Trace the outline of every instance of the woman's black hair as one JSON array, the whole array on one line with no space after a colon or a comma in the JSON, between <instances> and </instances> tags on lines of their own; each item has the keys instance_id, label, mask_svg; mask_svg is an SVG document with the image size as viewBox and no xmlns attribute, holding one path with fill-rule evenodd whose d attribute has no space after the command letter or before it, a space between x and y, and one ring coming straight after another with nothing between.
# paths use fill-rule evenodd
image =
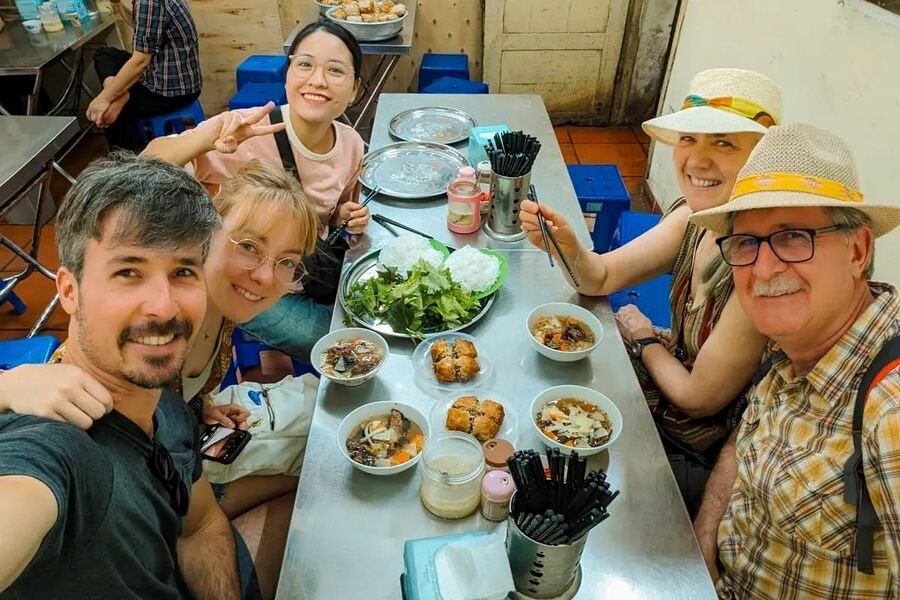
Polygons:
<instances>
[{"instance_id":1,"label":"woman's black hair","mask_svg":"<svg viewBox=\"0 0 900 600\"><path fill-rule=\"evenodd\" d=\"M324 31L333 35L342 41L352 55L352 59L354 72L354 79L358 80L361 78L363 57L361 48L355 37L345 28L338 24L331 21L321 20L321 21L310 23L300 30L291 43L288 55L292 56L300 42L310 35L318 31Z\"/></svg>"}]
</instances>

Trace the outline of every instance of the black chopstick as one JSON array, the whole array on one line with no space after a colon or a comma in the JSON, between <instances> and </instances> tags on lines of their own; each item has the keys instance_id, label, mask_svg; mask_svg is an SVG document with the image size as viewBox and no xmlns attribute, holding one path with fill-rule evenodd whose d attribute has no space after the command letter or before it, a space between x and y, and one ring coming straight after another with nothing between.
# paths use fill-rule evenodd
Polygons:
<instances>
[{"instance_id":1,"label":"black chopstick","mask_svg":"<svg viewBox=\"0 0 900 600\"><path fill-rule=\"evenodd\" d=\"M342 225L330 233L326 241L330 245L336 242L346 229L348 227L350 219L347 219ZM380 191L381 187L379 186L369 191L365 196L360 206L360 208L366 207Z\"/></svg>"},{"instance_id":2,"label":"black chopstick","mask_svg":"<svg viewBox=\"0 0 900 600\"><path fill-rule=\"evenodd\" d=\"M399 234L394 227L387 223L382 221L381 219L376 219L375 217L380 215L373 215L371 219L384 228L395 237L399 237Z\"/></svg>"},{"instance_id":3,"label":"black chopstick","mask_svg":"<svg viewBox=\"0 0 900 600\"><path fill-rule=\"evenodd\" d=\"M539 225L546 253L551 267L554 267L554 263L547 236L547 227L546 222L541 212L539 200L538 200L535 187L532 183L529 187L529 198L538 205L538 213L537 213Z\"/></svg>"},{"instance_id":4,"label":"black chopstick","mask_svg":"<svg viewBox=\"0 0 900 600\"><path fill-rule=\"evenodd\" d=\"M576 288L580 286L580 281L568 261L551 230L547 227L546 232L548 237L555 248L563 264L567 270Z\"/></svg>"},{"instance_id":5,"label":"black chopstick","mask_svg":"<svg viewBox=\"0 0 900 600\"><path fill-rule=\"evenodd\" d=\"M372 215L373 220L382 225L386 224L395 226L413 233L417 234L430 240L435 238L423 232L379 214Z\"/></svg>"}]
</instances>

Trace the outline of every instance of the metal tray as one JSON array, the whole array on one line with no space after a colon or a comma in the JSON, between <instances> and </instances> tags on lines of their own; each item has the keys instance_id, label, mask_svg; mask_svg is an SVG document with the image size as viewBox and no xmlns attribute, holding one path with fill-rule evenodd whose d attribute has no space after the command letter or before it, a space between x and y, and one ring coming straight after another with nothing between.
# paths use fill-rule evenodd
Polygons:
<instances>
[{"instance_id":1,"label":"metal tray","mask_svg":"<svg viewBox=\"0 0 900 600\"><path fill-rule=\"evenodd\" d=\"M427 142L413 142L405 141L387 145L371 152L364 157L359 179L362 184L370 189L381 187L380 194L401 199L423 199L445 194L448 186L455 178L459 168L469 165L465 156L450 146Z\"/></svg>"},{"instance_id":2,"label":"metal tray","mask_svg":"<svg viewBox=\"0 0 900 600\"><path fill-rule=\"evenodd\" d=\"M340 302L345 314L349 315L354 321L383 335L400 338L413 339L409 334L402 332L395 332L389 324L379 320L359 317L348 310L345 301L350 288L358 281L364 281L376 275L376 267L380 249L376 249L364 255L358 259L344 272L339 289ZM425 336L449 333L462 330L468 327L482 319L494 303L496 293L481 300L482 309L468 322L458 327L437 331L424 331Z\"/></svg>"},{"instance_id":3,"label":"metal tray","mask_svg":"<svg viewBox=\"0 0 900 600\"><path fill-rule=\"evenodd\" d=\"M402 17L390 21L374 22L354 22L336 18L331 15L342 6L335 6L327 9L325 14L327 19L342 26L346 29L360 42L372 42L389 40L400 34L403 28L403 24L409 14L408 10Z\"/></svg>"},{"instance_id":4,"label":"metal tray","mask_svg":"<svg viewBox=\"0 0 900 600\"><path fill-rule=\"evenodd\" d=\"M445 144L454 144L468 140L471 129L478 124L473 117L458 109L446 107L422 107L408 110L395 115L389 123L389 133L399 140L412 141L431 142Z\"/></svg>"}]
</instances>

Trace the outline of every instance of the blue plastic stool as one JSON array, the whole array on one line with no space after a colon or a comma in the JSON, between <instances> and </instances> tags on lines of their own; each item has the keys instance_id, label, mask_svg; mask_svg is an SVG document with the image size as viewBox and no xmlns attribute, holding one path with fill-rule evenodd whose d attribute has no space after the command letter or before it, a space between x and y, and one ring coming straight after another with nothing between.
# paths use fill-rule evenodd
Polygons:
<instances>
[{"instance_id":1,"label":"blue plastic stool","mask_svg":"<svg viewBox=\"0 0 900 600\"><path fill-rule=\"evenodd\" d=\"M271 101L275 102L276 105L282 105L287 103L285 85L283 82L277 83L266 83L252 82L243 85L229 101L229 110L260 107Z\"/></svg>"},{"instance_id":2,"label":"blue plastic stool","mask_svg":"<svg viewBox=\"0 0 900 600\"><path fill-rule=\"evenodd\" d=\"M182 108L172 112L142 119L136 125L139 135L145 143L158 137L179 133L194 127L206 119L199 99L194 102Z\"/></svg>"},{"instance_id":3,"label":"blue plastic stool","mask_svg":"<svg viewBox=\"0 0 900 600\"><path fill-rule=\"evenodd\" d=\"M620 215L615 229L610 239L609 249L612 250L621 246L635 239L658 224L662 217L658 214L623 211Z\"/></svg>"},{"instance_id":4,"label":"blue plastic stool","mask_svg":"<svg viewBox=\"0 0 900 600\"><path fill-rule=\"evenodd\" d=\"M671 274L664 274L655 278L627 289L612 293L607 297L613 312L628 304L634 304L649 318L653 325L664 328L671 328L671 310L669 300L669 295L671 284Z\"/></svg>"},{"instance_id":5,"label":"blue plastic stool","mask_svg":"<svg viewBox=\"0 0 900 600\"><path fill-rule=\"evenodd\" d=\"M20 297L13 292L10 292L2 302L0 302L0 306L7 302L11 304L14 312L18 315L22 315L27 311L27 307ZM0 278L0 290L6 285L6 280Z\"/></svg>"},{"instance_id":6,"label":"blue plastic stool","mask_svg":"<svg viewBox=\"0 0 900 600\"><path fill-rule=\"evenodd\" d=\"M627 304L634 304L648 317L656 327L671 328L671 310L669 300L669 295L671 284L671 275L667 273L635 286L610 294L608 298L611 308L615 311ZM633 240L654 227L662 217L656 214L622 211L616 227L612 235L609 249L613 250Z\"/></svg>"},{"instance_id":7,"label":"blue plastic stool","mask_svg":"<svg viewBox=\"0 0 900 600\"><path fill-rule=\"evenodd\" d=\"M60 344L59 340L52 336L33 336L35 337L0 341L0 369L7 370L25 364L39 364L48 362L53 353Z\"/></svg>"},{"instance_id":8,"label":"blue plastic stool","mask_svg":"<svg viewBox=\"0 0 900 600\"><path fill-rule=\"evenodd\" d=\"M612 235L621 214L630 208L630 196L620 175L618 168L614 165L567 165L568 172L577 196L582 212L594 215L594 224L591 234L594 245L593 250L603 252L609 248Z\"/></svg>"},{"instance_id":9,"label":"blue plastic stool","mask_svg":"<svg viewBox=\"0 0 900 600\"><path fill-rule=\"evenodd\" d=\"M450 77L443 77L432 83L420 92L428 94L488 94L489 90L488 85L482 82L472 81Z\"/></svg>"},{"instance_id":10,"label":"blue plastic stool","mask_svg":"<svg viewBox=\"0 0 900 600\"><path fill-rule=\"evenodd\" d=\"M255 82L284 83L288 64L288 57L284 55L251 55L242 62L236 69L236 81L238 90L248 83Z\"/></svg>"},{"instance_id":11,"label":"blue plastic stool","mask_svg":"<svg viewBox=\"0 0 900 600\"><path fill-rule=\"evenodd\" d=\"M419 71L417 92L423 93L427 87L440 78L449 77L465 80L469 79L468 55L464 54L449 54L427 53L423 55Z\"/></svg>"}]
</instances>

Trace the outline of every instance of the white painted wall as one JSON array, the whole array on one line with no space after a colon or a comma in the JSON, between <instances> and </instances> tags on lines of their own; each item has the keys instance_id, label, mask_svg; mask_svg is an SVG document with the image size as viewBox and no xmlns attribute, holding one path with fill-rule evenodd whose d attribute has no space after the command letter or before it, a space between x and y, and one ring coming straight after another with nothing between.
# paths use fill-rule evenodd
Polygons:
<instances>
[{"instance_id":1,"label":"white painted wall","mask_svg":"<svg viewBox=\"0 0 900 600\"><path fill-rule=\"evenodd\" d=\"M867 200L900 204L900 17L860 0L688 0L661 112L665 114L680 107L692 76L703 69L718 67L736 67L760 71L779 83L784 99L784 122L807 122L841 136L851 146ZM655 143L647 180L657 200L665 206L680 195L673 174L670 148ZM900 286L900 228L878 240L876 248L876 278Z\"/></svg>"}]
</instances>

